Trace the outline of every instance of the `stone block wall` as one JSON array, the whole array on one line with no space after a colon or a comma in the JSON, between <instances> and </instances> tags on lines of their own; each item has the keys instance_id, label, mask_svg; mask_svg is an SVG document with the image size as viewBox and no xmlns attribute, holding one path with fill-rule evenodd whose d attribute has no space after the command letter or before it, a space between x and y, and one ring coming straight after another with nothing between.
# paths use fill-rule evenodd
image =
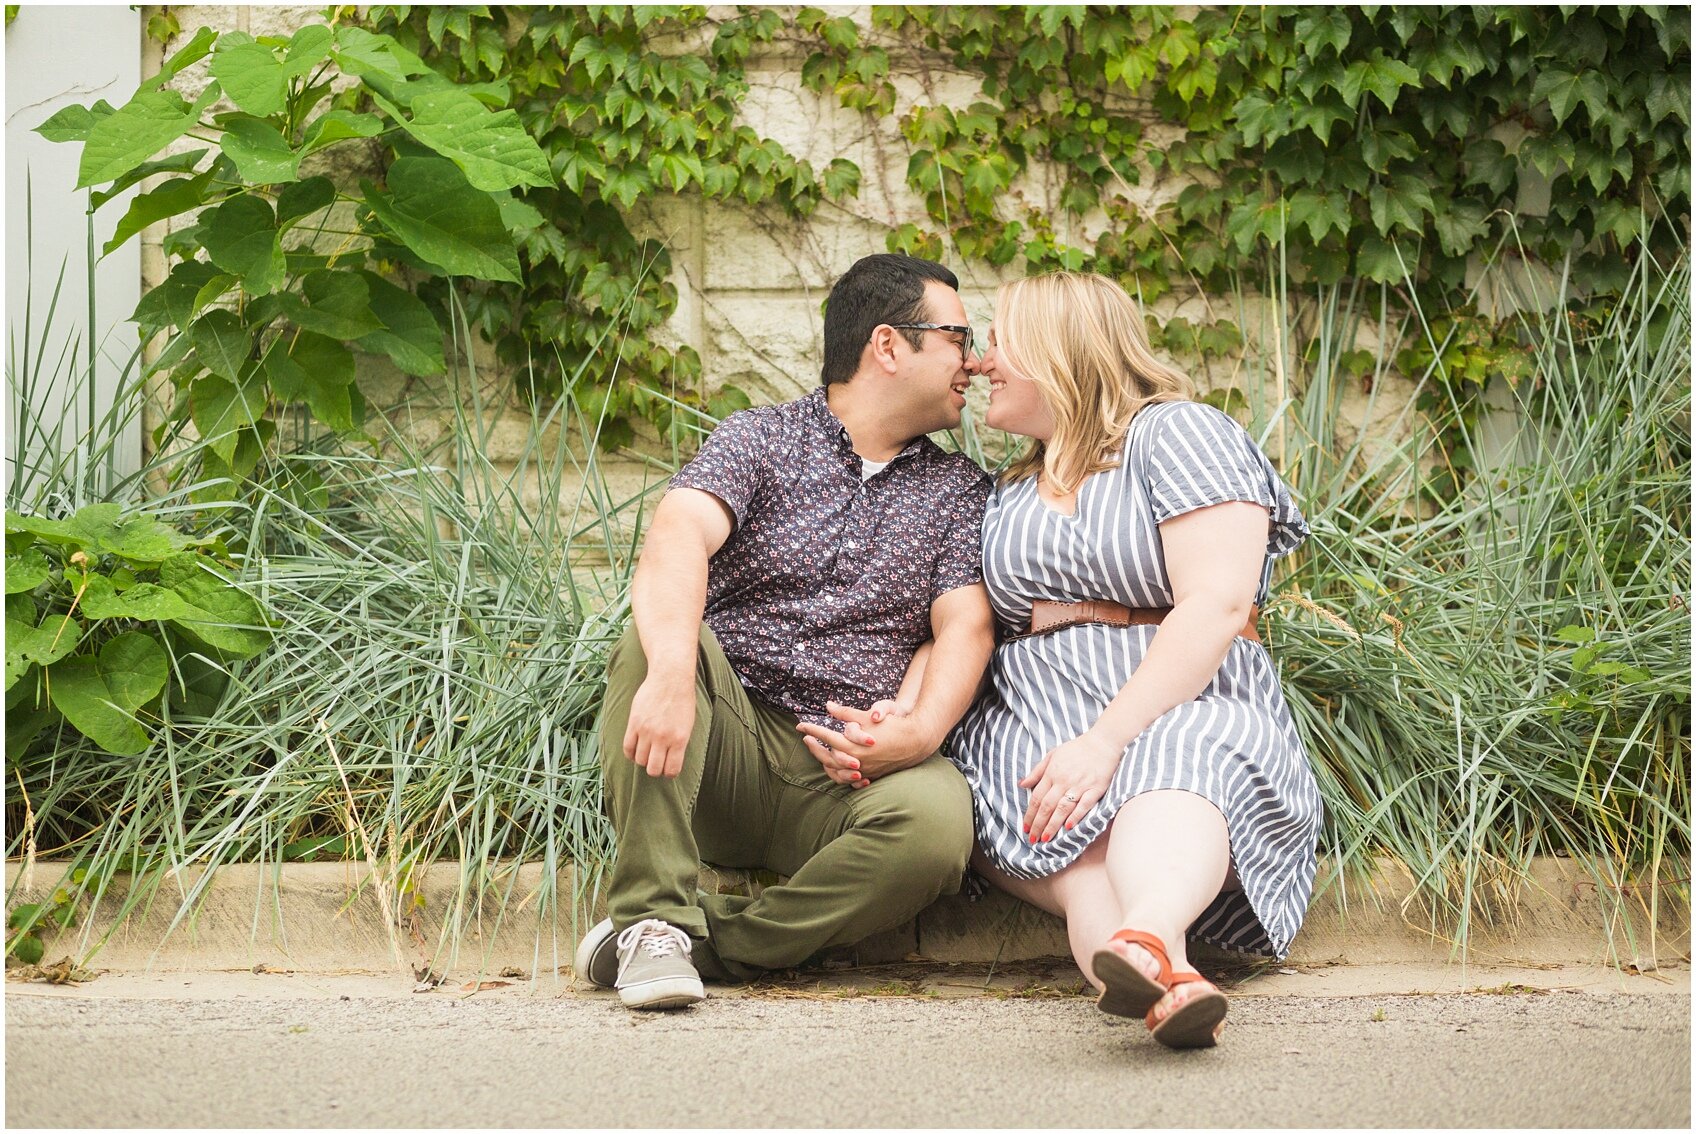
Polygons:
<instances>
[{"instance_id":1,"label":"stone block wall","mask_svg":"<svg viewBox=\"0 0 1696 1134\"><path fill-rule=\"evenodd\" d=\"M800 85L804 51L778 41L747 61L748 92L741 106L742 121L821 170L833 157L848 157L862 169L860 193L842 206L825 202L807 223L789 222L775 211L701 200L698 196L657 197L640 203L632 224L638 235L661 238L669 245L680 302L669 332L701 353L708 390L732 384L758 403L792 399L817 384L822 343L822 304L832 281L861 255L885 251L888 231L906 222L927 223L922 203L904 184L910 148L897 122L917 102L944 102L962 110L980 98L980 76L952 70L944 61L891 40L880 30L871 36L890 52L897 99L893 115L875 123ZM1275 405L1284 383L1269 360L1279 352L1271 303L1250 299L1247 309L1229 309L1232 300L1177 290L1152 304L1148 315L1161 322L1179 315L1194 323L1229 317L1242 328L1264 380L1246 383L1243 372L1217 362L1191 372L1202 391L1234 385ZM418 441L439 435L454 416L454 394L392 372L383 361L364 357L361 383L374 408L409 403L396 425ZM319 7L204 6L175 7L184 38L200 26L284 35L321 17ZM1370 398L1356 386L1344 398L1347 433L1379 437L1411 427L1412 383L1391 374ZM510 396L511 380L479 350L476 371L492 421L491 459L512 470L529 417ZM980 263L955 263L969 316L978 327L989 323L997 285L1023 273L1018 262L999 270ZM626 497L664 476L638 453L604 457L598 464L615 496ZM1175 197L1187 182L1151 168L1129 192L1137 204L1149 209ZM144 235L143 286L150 286L165 274L162 224ZM1014 189L1034 201L1050 200L1060 187L1047 169L1033 168ZM1075 243L1091 242L1105 221L1098 215L1061 225L1060 238ZM180 74L173 83L191 98L208 80L204 61ZM175 45L144 44L143 73L156 73L164 53ZM652 458L668 451L657 434L642 430L636 446ZM1148 134L1155 145L1179 136L1177 129L1150 121ZM567 513L577 508L578 492L564 491L556 505ZM869 30L870 8L844 9ZM1368 326L1357 345L1372 348L1375 331ZM981 413L985 390L978 388L970 412ZM542 504L533 480L525 497ZM565 443L583 446L574 434Z\"/></svg>"}]
</instances>

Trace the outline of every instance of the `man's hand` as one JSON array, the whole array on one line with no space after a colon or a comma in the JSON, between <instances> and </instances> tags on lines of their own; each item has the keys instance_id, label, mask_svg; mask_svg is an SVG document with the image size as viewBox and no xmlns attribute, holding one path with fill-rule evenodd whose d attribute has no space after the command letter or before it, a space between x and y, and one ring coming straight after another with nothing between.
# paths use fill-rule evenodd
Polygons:
<instances>
[{"instance_id":1,"label":"man's hand","mask_svg":"<svg viewBox=\"0 0 1696 1134\"><path fill-rule=\"evenodd\" d=\"M845 723L842 732L804 722L796 726L808 740L808 747L833 781L863 787L874 779L916 764L933 753L939 745L937 738L897 702L884 699L865 711L828 700L825 707L832 717Z\"/></svg>"},{"instance_id":2,"label":"man's hand","mask_svg":"<svg viewBox=\"0 0 1696 1134\"><path fill-rule=\"evenodd\" d=\"M627 729L622 745L624 754L654 777L676 777L682 769L686 750L695 722L695 692L692 679L682 683L660 677L650 672L633 697Z\"/></svg>"},{"instance_id":3,"label":"man's hand","mask_svg":"<svg viewBox=\"0 0 1696 1134\"><path fill-rule=\"evenodd\" d=\"M1124 748L1103 739L1090 730L1082 735L1051 750L1018 785L1031 791L1030 801L1023 819L1024 830L1032 844L1051 840L1061 829L1074 827L1104 795L1124 755Z\"/></svg>"}]
</instances>

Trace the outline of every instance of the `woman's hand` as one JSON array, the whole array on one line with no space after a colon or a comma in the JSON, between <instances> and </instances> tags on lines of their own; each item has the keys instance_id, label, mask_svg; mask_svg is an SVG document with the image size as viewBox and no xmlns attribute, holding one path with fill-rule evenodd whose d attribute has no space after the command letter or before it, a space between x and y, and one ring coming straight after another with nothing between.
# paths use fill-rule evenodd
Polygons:
<instances>
[{"instance_id":1,"label":"woman's hand","mask_svg":"<svg viewBox=\"0 0 1696 1134\"><path fill-rule=\"evenodd\" d=\"M1124 755L1125 746L1105 740L1092 730L1051 750L1018 785L1031 790L1030 802L1023 819L1024 830L1032 843L1050 841L1061 829L1074 827L1103 796Z\"/></svg>"}]
</instances>

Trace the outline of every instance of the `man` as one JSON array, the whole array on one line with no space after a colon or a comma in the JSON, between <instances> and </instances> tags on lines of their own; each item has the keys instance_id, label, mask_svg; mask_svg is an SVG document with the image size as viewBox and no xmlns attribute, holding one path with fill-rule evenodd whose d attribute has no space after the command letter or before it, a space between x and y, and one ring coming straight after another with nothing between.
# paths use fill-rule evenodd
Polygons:
<instances>
[{"instance_id":1,"label":"man","mask_svg":"<svg viewBox=\"0 0 1696 1134\"><path fill-rule=\"evenodd\" d=\"M590 931L576 953L576 971L634 1008L679 1008L704 998L701 979L742 980L899 924L960 884L973 839L969 791L958 770L936 751L970 702L993 647L992 617L981 578L980 525L991 481L969 458L941 451L924 434L957 426L976 359L955 275L938 264L902 255L873 255L856 262L834 287L826 305L823 387L795 402L734 413L713 432L696 458L675 476L655 515L632 584L633 626L611 653L600 743L606 795L619 847L609 887L609 918ZM696 885L700 860L724 866L771 869L790 878L755 897L700 894ZM915 649L934 638L926 663L912 665ZM875 706L901 691L902 708Z\"/></svg>"}]
</instances>

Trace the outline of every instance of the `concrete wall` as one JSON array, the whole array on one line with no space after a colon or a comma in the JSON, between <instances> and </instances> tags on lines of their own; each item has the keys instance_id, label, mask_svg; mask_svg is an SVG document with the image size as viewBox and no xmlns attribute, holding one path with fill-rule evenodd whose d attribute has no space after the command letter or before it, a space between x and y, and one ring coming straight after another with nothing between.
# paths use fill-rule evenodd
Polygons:
<instances>
[{"instance_id":1,"label":"concrete wall","mask_svg":"<svg viewBox=\"0 0 1696 1134\"><path fill-rule=\"evenodd\" d=\"M822 342L821 303L835 277L862 255L885 251L888 231L908 221L930 226L921 203L904 185L911 148L896 124L914 102L942 102L963 109L980 98L980 76L953 71L931 53L913 52L880 31L873 36L890 51L898 96L893 114L875 123L803 88L798 79L806 51L779 43L748 59L743 121L821 170L833 157L846 156L862 168L861 193L844 205L824 204L806 224L789 223L773 211L683 197L658 197L640 204L632 223L640 235L661 237L670 246L680 301L670 332L702 354L708 388L736 385L758 402L789 400L816 385ZM1202 391L1235 384L1251 396L1275 405L1282 391L1270 358L1283 344L1273 342L1271 305L1254 300L1247 310L1232 310L1229 300L1190 293L1168 294L1149 311L1159 321L1182 315L1193 323L1228 317L1239 324L1252 343L1253 366L1239 369L1219 362L1193 372ZM374 407L409 398L406 430L419 440L439 436L463 395L425 388L370 359L362 383ZM318 7L175 7L183 37L201 25L283 34L320 17ZM1391 375L1370 399L1356 386L1345 396L1344 444L1360 433L1381 436L1404 417L1412 385ZM980 327L990 320L996 286L1023 270L956 263L969 316ZM513 469L526 437L525 420L510 403L483 450L503 468ZM659 479L651 463L620 456L601 465L616 494L625 495ZM1186 182L1151 168L1129 192L1134 202L1149 209L1176 196ZM1033 202L1053 204L1060 187L1053 171L1038 167L1015 186ZM1106 221L1098 216L1062 222L1061 239L1091 242ZM144 282L150 284L163 276L162 227L148 235ZM483 359L479 369L489 401L506 401L511 382ZM175 84L191 97L207 80L204 62L180 75ZM1151 143L1178 136L1175 128L1151 123ZM1357 346L1375 347L1375 327L1363 326ZM566 492L558 503L562 513L576 509L576 493ZM650 432L640 444L653 454L664 450ZM845 10L869 28L869 8ZM526 495L539 504L540 488L532 477ZM984 390L974 391L973 408L981 411Z\"/></svg>"},{"instance_id":2,"label":"concrete wall","mask_svg":"<svg viewBox=\"0 0 1696 1134\"><path fill-rule=\"evenodd\" d=\"M48 142L32 130L65 106L104 98L116 107L131 98L141 81L141 16L135 9L114 5L71 7L24 5L6 30L6 284L7 374L11 384L4 444L8 488L13 484L19 456L27 465L73 444L90 427L91 407L80 387L89 368L88 190L75 191L81 146ZM134 328L124 322L141 296L139 245L134 240L100 261L94 275L94 420L112 406L121 371L138 343ZM133 420L123 431L114 462L119 473L135 470L140 456L141 424ZM96 247L108 240L135 193L134 189L102 209L93 222ZM49 322L48 311L62 265L63 283Z\"/></svg>"}]
</instances>

